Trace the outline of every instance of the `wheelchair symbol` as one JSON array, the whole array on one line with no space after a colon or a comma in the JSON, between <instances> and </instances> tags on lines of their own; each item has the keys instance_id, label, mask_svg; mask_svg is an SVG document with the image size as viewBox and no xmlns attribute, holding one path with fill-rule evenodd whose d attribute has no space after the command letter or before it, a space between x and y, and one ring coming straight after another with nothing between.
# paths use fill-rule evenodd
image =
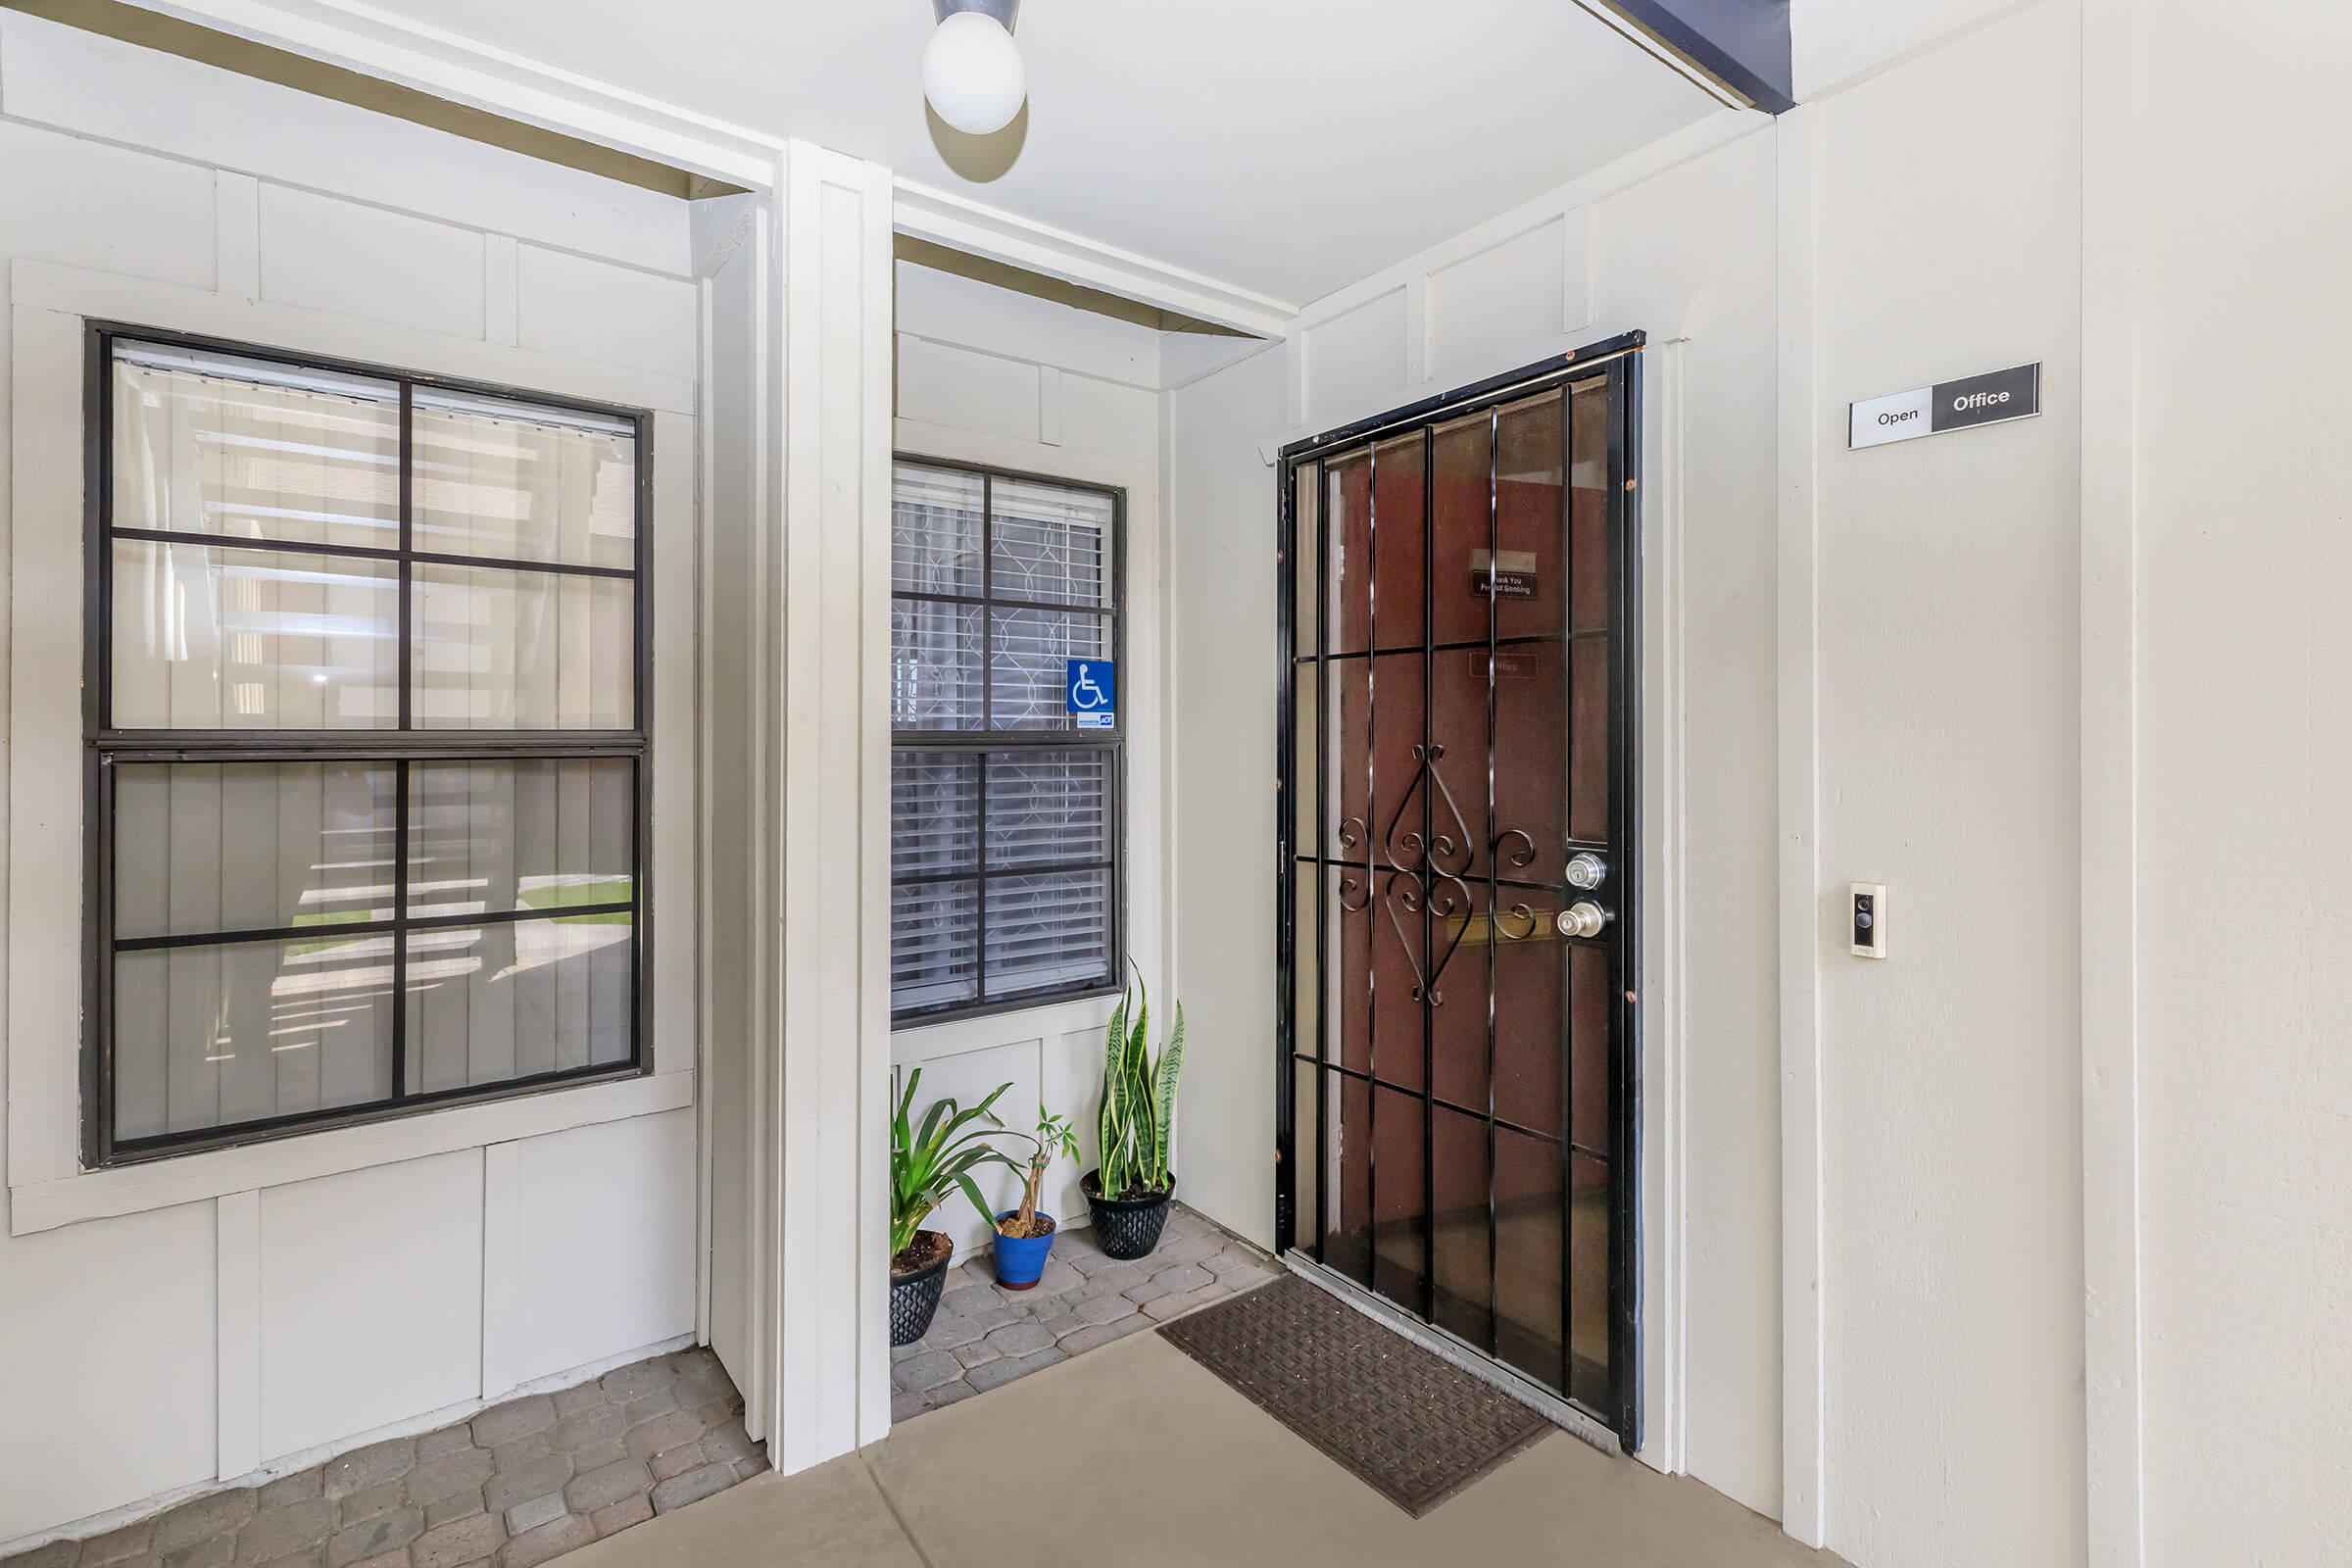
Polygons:
<instances>
[{"instance_id":1,"label":"wheelchair symbol","mask_svg":"<svg viewBox=\"0 0 2352 1568\"><path fill-rule=\"evenodd\" d=\"M1080 710L1091 710L1101 708L1107 700L1107 696L1094 679L1091 666L1081 665L1077 677L1071 686L1070 696L1073 706Z\"/></svg>"}]
</instances>

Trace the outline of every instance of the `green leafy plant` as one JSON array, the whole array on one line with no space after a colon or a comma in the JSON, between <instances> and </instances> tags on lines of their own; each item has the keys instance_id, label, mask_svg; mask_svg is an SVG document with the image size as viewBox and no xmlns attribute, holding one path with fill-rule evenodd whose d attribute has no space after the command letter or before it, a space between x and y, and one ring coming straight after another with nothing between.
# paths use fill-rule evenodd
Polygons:
<instances>
[{"instance_id":1,"label":"green leafy plant","mask_svg":"<svg viewBox=\"0 0 2352 1568\"><path fill-rule=\"evenodd\" d=\"M1044 1180L1055 1156L1077 1158L1078 1151L1074 1126L1067 1118L1050 1112L1041 1102L1036 1134L1019 1133L997 1120L998 1127L1008 1135L1028 1142L1034 1147L1025 1164L1025 1182L1022 1201L1014 1217L996 1226L1004 1235L1027 1239L1042 1234L1036 1217Z\"/></svg>"},{"instance_id":2,"label":"green leafy plant","mask_svg":"<svg viewBox=\"0 0 2352 1568\"><path fill-rule=\"evenodd\" d=\"M1113 1199L1141 1197L1169 1191L1168 1151L1174 1104L1183 1056L1185 1026L1181 1003L1176 1004L1174 1029L1156 1055L1150 1051L1148 992L1138 968L1133 998L1124 994L1109 1022L1106 1037L1105 1079L1099 1128L1101 1156L1100 1193Z\"/></svg>"},{"instance_id":3,"label":"green leafy plant","mask_svg":"<svg viewBox=\"0 0 2352 1568\"><path fill-rule=\"evenodd\" d=\"M994 1216L973 1178L973 1172L990 1165L1021 1168L988 1141L987 1131L972 1124L993 1119L993 1105L1012 1085L1007 1081L971 1109L960 1108L952 1097L933 1102L918 1128L910 1125L910 1109L922 1072L918 1067L908 1075L893 1119L891 1243L894 1260L913 1245L922 1222L957 1189L964 1194L987 1224L994 1225Z\"/></svg>"}]
</instances>

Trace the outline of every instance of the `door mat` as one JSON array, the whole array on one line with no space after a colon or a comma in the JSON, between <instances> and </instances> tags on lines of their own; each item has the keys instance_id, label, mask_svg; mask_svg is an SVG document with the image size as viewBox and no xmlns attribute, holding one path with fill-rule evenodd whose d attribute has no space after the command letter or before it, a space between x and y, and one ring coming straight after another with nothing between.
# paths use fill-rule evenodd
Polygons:
<instances>
[{"instance_id":1,"label":"door mat","mask_svg":"<svg viewBox=\"0 0 2352 1568\"><path fill-rule=\"evenodd\" d=\"M1159 1328L1161 1336L1291 1430L1413 1516L1420 1517L1551 1429L1546 1418L1295 1275L1287 1275L1270 1285L1184 1316Z\"/></svg>"}]
</instances>

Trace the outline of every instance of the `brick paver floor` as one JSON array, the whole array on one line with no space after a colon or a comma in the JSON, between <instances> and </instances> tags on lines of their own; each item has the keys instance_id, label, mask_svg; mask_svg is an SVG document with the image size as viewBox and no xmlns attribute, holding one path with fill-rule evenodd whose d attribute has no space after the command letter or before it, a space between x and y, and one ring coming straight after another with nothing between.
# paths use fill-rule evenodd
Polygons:
<instances>
[{"instance_id":1,"label":"brick paver floor","mask_svg":"<svg viewBox=\"0 0 2352 1568\"><path fill-rule=\"evenodd\" d=\"M996 1284L989 1251L984 1250L951 1269L937 1315L923 1340L894 1349L894 1420L903 1420L970 1396L1273 1278L1279 1266L1268 1255L1181 1205L1173 1205L1159 1244L1152 1254L1129 1263L1111 1260L1095 1245L1090 1227L1060 1232L1037 1287L1013 1292Z\"/></svg>"},{"instance_id":2,"label":"brick paver floor","mask_svg":"<svg viewBox=\"0 0 2352 1568\"><path fill-rule=\"evenodd\" d=\"M494 1405L466 1422L416 1437L377 1443L260 1486L211 1494L95 1538L54 1543L0 1561L0 1568L525 1568L737 1484L767 1466L742 1426L742 1400L712 1353L690 1349L621 1367L591 1383Z\"/></svg>"}]
</instances>

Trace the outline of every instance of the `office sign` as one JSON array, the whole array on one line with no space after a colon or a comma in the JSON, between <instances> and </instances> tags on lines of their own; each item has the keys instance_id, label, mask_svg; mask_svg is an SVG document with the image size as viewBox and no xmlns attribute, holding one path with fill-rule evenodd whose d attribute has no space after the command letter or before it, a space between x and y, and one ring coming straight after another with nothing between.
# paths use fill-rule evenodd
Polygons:
<instances>
[{"instance_id":1,"label":"office sign","mask_svg":"<svg viewBox=\"0 0 2352 1568\"><path fill-rule=\"evenodd\" d=\"M2040 365L2036 363L1854 403L1849 406L1849 449L1858 449L2039 415Z\"/></svg>"}]
</instances>

